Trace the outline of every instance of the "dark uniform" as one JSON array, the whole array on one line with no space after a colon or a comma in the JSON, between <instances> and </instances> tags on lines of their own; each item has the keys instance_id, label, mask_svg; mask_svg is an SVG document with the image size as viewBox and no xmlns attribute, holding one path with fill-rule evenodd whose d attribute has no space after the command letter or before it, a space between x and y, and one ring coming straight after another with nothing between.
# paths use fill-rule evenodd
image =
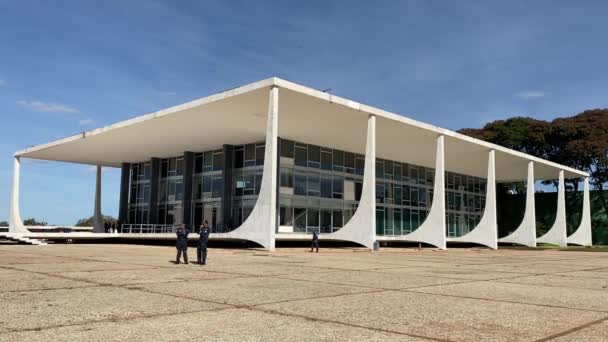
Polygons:
<instances>
[{"instance_id":1,"label":"dark uniform","mask_svg":"<svg viewBox=\"0 0 608 342\"><path fill-rule=\"evenodd\" d=\"M188 240L189 230L182 226L181 225L176 232L177 238L176 246L177 250L176 263L179 264L180 260L180 256L183 255L184 263L188 265L188 258L187 254Z\"/></svg>"},{"instance_id":2,"label":"dark uniform","mask_svg":"<svg viewBox=\"0 0 608 342\"><path fill-rule=\"evenodd\" d=\"M207 223L201 228L197 249L197 255L198 263L204 265L206 264L208 239L210 233L210 229Z\"/></svg>"},{"instance_id":3,"label":"dark uniform","mask_svg":"<svg viewBox=\"0 0 608 342\"><path fill-rule=\"evenodd\" d=\"M315 230L313 233L312 239L312 243L310 252L313 252L313 249L317 248L316 249L317 254L319 251L319 237L317 232Z\"/></svg>"}]
</instances>

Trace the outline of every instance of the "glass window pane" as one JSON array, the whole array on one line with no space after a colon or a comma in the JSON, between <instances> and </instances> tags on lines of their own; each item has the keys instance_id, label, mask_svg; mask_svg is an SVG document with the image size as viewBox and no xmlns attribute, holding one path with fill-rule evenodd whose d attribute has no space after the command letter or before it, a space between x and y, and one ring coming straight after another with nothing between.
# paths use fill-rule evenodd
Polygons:
<instances>
[{"instance_id":1,"label":"glass window pane","mask_svg":"<svg viewBox=\"0 0 608 342\"><path fill-rule=\"evenodd\" d=\"M214 170L213 169L213 152L209 151L203 154L203 171L205 172Z\"/></svg>"},{"instance_id":2,"label":"glass window pane","mask_svg":"<svg viewBox=\"0 0 608 342\"><path fill-rule=\"evenodd\" d=\"M304 208L294 208L294 231L297 232L305 232L306 230L306 209Z\"/></svg>"},{"instance_id":3,"label":"glass window pane","mask_svg":"<svg viewBox=\"0 0 608 342\"><path fill-rule=\"evenodd\" d=\"M332 198L333 195L332 190L332 180L331 176L327 176L323 175L322 177L321 175L321 185L320 183L321 189L321 197L328 198Z\"/></svg>"},{"instance_id":4,"label":"glass window pane","mask_svg":"<svg viewBox=\"0 0 608 342\"><path fill-rule=\"evenodd\" d=\"M331 150L327 151L323 150L321 153L321 169L328 170L332 170L332 154Z\"/></svg>"},{"instance_id":5,"label":"glass window pane","mask_svg":"<svg viewBox=\"0 0 608 342\"><path fill-rule=\"evenodd\" d=\"M333 222L332 222L334 230L336 228L341 228L343 225L343 219L342 210L334 210L333 213Z\"/></svg>"},{"instance_id":6,"label":"glass window pane","mask_svg":"<svg viewBox=\"0 0 608 342\"><path fill-rule=\"evenodd\" d=\"M296 171L294 179L295 186L294 189L294 194L297 195L306 195L307 193L306 189L307 179L306 174L301 172Z\"/></svg>"},{"instance_id":7,"label":"glass window pane","mask_svg":"<svg viewBox=\"0 0 608 342\"><path fill-rule=\"evenodd\" d=\"M293 188L293 170L289 168L281 168L280 173L280 186L282 187Z\"/></svg>"},{"instance_id":8,"label":"glass window pane","mask_svg":"<svg viewBox=\"0 0 608 342\"><path fill-rule=\"evenodd\" d=\"M257 145L256 148L256 165L259 166L264 164L265 152L265 145Z\"/></svg>"},{"instance_id":9,"label":"glass window pane","mask_svg":"<svg viewBox=\"0 0 608 342\"><path fill-rule=\"evenodd\" d=\"M295 151L295 165L300 166L306 167L307 165L307 150L306 145L301 146L303 145L296 144Z\"/></svg>"},{"instance_id":10,"label":"glass window pane","mask_svg":"<svg viewBox=\"0 0 608 342\"><path fill-rule=\"evenodd\" d=\"M342 151L337 150L333 150L333 162L334 168L332 168L336 171L343 171L344 161L344 152Z\"/></svg>"},{"instance_id":11,"label":"glass window pane","mask_svg":"<svg viewBox=\"0 0 608 342\"><path fill-rule=\"evenodd\" d=\"M218 198L223 197L223 178L221 177L214 177L212 181L213 182L212 187L212 197L214 198Z\"/></svg>"},{"instance_id":12,"label":"glass window pane","mask_svg":"<svg viewBox=\"0 0 608 342\"><path fill-rule=\"evenodd\" d=\"M280 152L282 157L293 158L294 158L294 142L289 140L281 140L281 152Z\"/></svg>"},{"instance_id":13,"label":"glass window pane","mask_svg":"<svg viewBox=\"0 0 608 342\"><path fill-rule=\"evenodd\" d=\"M381 160L376 160L376 178L384 178L384 162Z\"/></svg>"},{"instance_id":14,"label":"glass window pane","mask_svg":"<svg viewBox=\"0 0 608 342\"><path fill-rule=\"evenodd\" d=\"M363 156L357 155L356 159L355 160L355 173L358 175L363 175L364 173L364 169L365 161Z\"/></svg>"},{"instance_id":15,"label":"glass window pane","mask_svg":"<svg viewBox=\"0 0 608 342\"><path fill-rule=\"evenodd\" d=\"M216 171L221 171L223 167L224 161L224 156L223 152L217 152L213 154L213 170Z\"/></svg>"},{"instance_id":16,"label":"glass window pane","mask_svg":"<svg viewBox=\"0 0 608 342\"><path fill-rule=\"evenodd\" d=\"M313 208L308 208L307 211L307 227L311 227L314 228L319 227L319 209Z\"/></svg>"},{"instance_id":17,"label":"glass window pane","mask_svg":"<svg viewBox=\"0 0 608 342\"><path fill-rule=\"evenodd\" d=\"M235 150L234 168L242 168L244 165L244 149L240 148L236 149Z\"/></svg>"},{"instance_id":18,"label":"glass window pane","mask_svg":"<svg viewBox=\"0 0 608 342\"><path fill-rule=\"evenodd\" d=\"M320 196L320 175L317 173L311 172L309 173L308 174L308 181L307 185L308 195L311 196Z\"/></svg>"},{"instance_id":19,"label":"glass window pane","mask_svg":"<svg viewBox=\"0 0 608 342\"><path fill-rule=\"evenodd\" d=\"M320 166L320 146L308 145L308 166L311 167L319 168Z\"/></svg>"},{"instance_id":20,"label":"glass window pane","mask_svg":"<svg viewBox=\"0 0 608 342\"><path fill-rule=\"evenodd\" d=\"M201 153L195 155L195 160L194 165L195 165L194 169L194 173L202 173L203 169L203 158Z\"/></svg>"},{"instance_id":21,"label":"glass window pane","mask_svg":"<svg viewBox=\"0 0 608 342\"><path fill-rule=\"evenodd\" d=\"M320 217L320 229L322 233L331 233L332 231L332 212L331 210L327 210L323 209L325 210L321 210Z\"/></svg>"}]
</instances>

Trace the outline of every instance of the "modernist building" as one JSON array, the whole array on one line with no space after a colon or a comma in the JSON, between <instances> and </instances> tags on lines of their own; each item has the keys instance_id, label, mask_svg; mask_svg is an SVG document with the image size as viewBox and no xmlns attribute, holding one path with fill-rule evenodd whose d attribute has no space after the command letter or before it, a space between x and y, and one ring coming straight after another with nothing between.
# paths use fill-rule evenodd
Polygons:
<instances>
[{"instance_id":1,"label":"modernist building","mask_svg":"<svg viewBox=\"0 0 608 342\"><path fill-rule=\"evenodd\" d=\"M320 232L322 239L348 240L372 248L376 241L415 241L446 248L446 241L470 242L496 248L499 241L535 246L538 242L562 245L570 244L591 245L591 233L588 174L541 159L277 78L271 78L177 106L15 153L15 167L10 231L27 235L19 214L19 170L21 157L98 165L95 205L95 232L102 233L100 200L101 167L122 168L119 219L119 234L168 234L174 225L183 223L196 229L205 219L212 225L212 239L248 239L272 250L276 240L307 239L313 231ZM497 236L496 183L526 180L527 184L526 211L520 227L502 239ZM557 214L554 225L545 236L537 238L535 229L534 184L536 180L559 179ZM584 182L584 202L582 220L577 232L567 237L564 186L564 178L582 178Z\"/></svg>"}]
</instances>

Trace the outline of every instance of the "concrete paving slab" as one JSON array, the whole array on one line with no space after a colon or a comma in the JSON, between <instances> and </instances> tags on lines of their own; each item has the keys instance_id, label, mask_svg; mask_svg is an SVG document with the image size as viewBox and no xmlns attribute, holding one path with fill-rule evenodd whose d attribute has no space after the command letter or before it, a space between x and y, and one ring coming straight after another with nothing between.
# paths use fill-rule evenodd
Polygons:
<instances>
[{"instance_id":1,"label":"concrete paving slab","mask_svg":"<svg viewBox=\"0 0 608 342\"><path fill-rule=\"evenodd\" d=\"M594 324L582 329L556 338L551 340L553 342L605 342L608 338L608 321L604 320L602 323Z\"/></svg>"},{"instance_id":2,"label":"concrete paving slab","mask_svg":"<svg viewBox=\"0 0 608 342\"><path fill-rule=\"evenodd\" d=\"M430 287L413 289L412 291L419 292L455 296L469 297L512 302L552 306L556 306L568 308L586 310L599 310L608 312L608 296L606 291L575 288L552 287L548 286L497 282L472 282L464 284L439 285Z\"/></svg>"},{"instance_id":3,"label":"concrete paving slab","mask_svg":"<svg viewBox=\"0 0 608 342\"><path fill-rule=\"evenodd\" d=\"M18 340L36 342L59 341L63 340L100 342L113 341L191 341L256 342L279 341L307 342L311 341L328 342L339 341L382 342L423 342L429 340L331 323L317 322L296 317L290 317L240 309L230 309L217 312L205 312L158 317L147 319L139 319L56 328L33 332L19 332L0 335L0 341L14 341Z\"/></svg>"},{"instance_id":4,"label":"concrete paving slab","mask_svg":"<svg viewBox=\"0 0 608 342\"><path fill-rule=\"evenodd\" d=\"M519 277L500 281L504 282L526 284L532 284L552 286L560 287L573 288L589 289L604 290L608 291L608 279L590 279L581 277L564 275L530 275L532 276Z\"/></svg>"},{"instance_id":5,"label":"concrete paving slab","mask_svg":"<svg viewBox=\"0 0 608 342\"><path fill-rule=\"evenodd\" d=\"M223 305L202 302L193 300L177 299L173 297L120 288L108 287L93 287L87 288L52 290L24 293L0 293L0 301L2 305L0 312L0 332L15 330L34 329L64 325L79 324L103 320L117 320L152 315L199 311L199 310L221 308Z\"/></svg>"},{"instance_id":6,"label":"concrete paving slab","mask_svg":"<svg viewBox=\"0 0 608 342\"><path fill-rule=\"evenodd\" d=\"M165 284L161 283L138 286L141 288L160 293L175 295L186 294L193 298L234 305L259 305L259 304L329 296L335 296L373 291L372 289L342 285L332 285L285 279L280 279L256 277L254 278L222 279L199 282L193 281Z\"/></svg>"},{"instance_id":7,"label":"concrete paving slab","mask_svg":"<svg viewBox=\"0 0 608 342\"><path fill-rule=\"evenodd\" d=\"M559 273L556 275L561 275L573 277L578 277L588 279L598 279L599 281L603 281L607 279L608 279L608 272L603 272L596 270L592 271L576 271Z\"/></svg>"},{"instance_id":8,"label":"concrete paving slab","mask_svg":"<svg viewBox=\"0 0 608 342\"><path fill-rule=\"evenodd\" d=\"M80 281L66 279L23 271L8 270L0 269L0 292L6 292L25 291L49 289L70 288L90 286L95 285Z\"/></svg>"},{"instance_id":9,"label":"concrete paving slab","mask_svg":"<svg viewBox=\"0 0 608 342\"><path fill-rule=\"evenodd\" d=\"M62 272L58 274L69 278L94 282L99 284L114 285L140 284L153 283L164 283L184 281L191 281L234 277L234 275L223 273L217 273L206 272L193 265L189 267L185 265L169 268L146 269L124 270L93 271L85 272Z\"/></svg>"},{"instance_id":10,"label":"concrete paving slab","mask_svg":"<svg viewBox=\"0 0 608 342\"><path fill-rule=\"evenodd\" d=\"M382 293L360 294L341 297L265 305L258 307L267 310L316 319L343 322L368 327L415 334L454 341L529 341L538 339L603 317L604 313L578 311L556 308L448 297L425 294L397 292L386 292Z\"/></svg>"},{"instance_id":11,"label":"concrete paving slab","mask_svg":"<svg viewBox=\"0 0 608 342\"><path fill-rule=\"evenodd\" d=\"M284 278L297 279L315 282L340 284L345 285L361 286L380 289L404 289L408 288L432 285L445 284L458 282L467 280L463 280L433 277L427 277L403 273L392 273L388 277L386 273L370 271L336 271L329 273L311 273L293 274L282 276Z\"/></svg>"},{"instance_id":12,"label":"concrete paving slab","mask_svg":"<svg viewBox=\"0 0 608 342\"><path fill-rule=\"evenodd\" d=\"M78 261L76 262L52 263L24 264L14 265L15 268L34 272L51 273L65 272L84 271L89 272L89 271L112 270L119 270L142 269L150 268L150 266L129 264L110 262L88 261Z\"/></svg>"},{"instance_id":13,"label":"concrete paving slab","mask_svg":"<svg viewBox=\"0 0 608 342\"><path fill-rule=\"evenodd\" d=\"M563 272L585 270L590 268L594 268L583 264L564 264L553 261L554 262L536 262L532 261L530 262L523 262L515 264L485 265L468 265L462 267L467 269L500 272L509 272L520 273L537 274L558 273Z\"/></svg>"},{"instance_id":14,"label":"concrete paving slab","mask_svg":"<svg viewBox=\"0 0 608 342\"><path fill-rule=\"evenodd\" d=\"M417 275L431 277L439 277L452 279L481 280L505 278L521 276L527 274L523 273L516 273L494 272L483 270L473 269L461 267L444 268L416 267L407 267L403 268L382 269L377 271L388 274L407 274L413 276Z\"/></svg>"}]
</instances>

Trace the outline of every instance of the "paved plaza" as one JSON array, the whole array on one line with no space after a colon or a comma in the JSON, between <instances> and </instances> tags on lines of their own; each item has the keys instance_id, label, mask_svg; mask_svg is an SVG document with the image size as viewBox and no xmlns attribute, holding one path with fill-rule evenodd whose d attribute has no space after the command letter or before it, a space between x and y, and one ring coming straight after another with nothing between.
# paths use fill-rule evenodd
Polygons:
<instances>
[{"instance_id":1,"label":"paved plaza","mask_svg":"<svg viewBox=\"0 0 608 342\"><path fill-rule=\"evenodd\" d=\"M171 341L186 340L209 341L573 341L606 341L608 336L608 253L572 252L549 250L519 250L453 249L446 251L386 248L374 253L361 249L326 249L317 254L298 248L280 249L272 253L259 250L231 249L211 249L207 265L174 265L175 247L166 246L73 244L69 245L29 246L0 244L0 341ZM190 259L195 260L195 248L189 248Z\"/></svg>"}]
</instances>

